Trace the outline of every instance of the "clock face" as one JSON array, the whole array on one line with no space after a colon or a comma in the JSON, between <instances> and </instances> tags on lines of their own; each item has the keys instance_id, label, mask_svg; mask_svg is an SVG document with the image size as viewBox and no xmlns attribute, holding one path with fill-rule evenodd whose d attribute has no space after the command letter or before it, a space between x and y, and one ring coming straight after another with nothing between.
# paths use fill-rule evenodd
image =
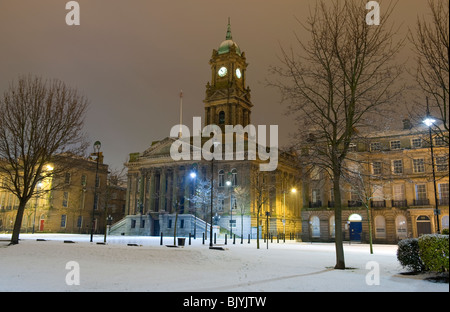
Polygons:
<instances>
[{"instance_id":1,"label":"clock face","mask_svg":"<svg viewBox=\"0 0 450 312\"><path fill-rule=\"evenodd\" d=\"M236 74L237 78L241 78L242 75L240 70L238 67L236 70Z\"/></svg>"},{"instance_id":2,"label":"clock face","mask_svg":"<svg viewBox=\"0 0 450 312\"><path fill-rule=\"evenodd\" d=\"M224 77L227 73L227 68L225 67L221 67L218 72L218 74L220 77Z\"/></svg>"}]
</instances>

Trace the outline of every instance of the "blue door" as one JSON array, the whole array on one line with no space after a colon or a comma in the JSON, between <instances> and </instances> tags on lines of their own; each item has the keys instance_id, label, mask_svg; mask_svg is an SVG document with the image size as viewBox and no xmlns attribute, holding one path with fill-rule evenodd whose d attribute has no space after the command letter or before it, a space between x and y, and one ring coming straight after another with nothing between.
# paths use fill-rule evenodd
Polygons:
<instances>
[{"instance_id":1,"label":"blue door","mask_svg":"<svg viewBox=\"0 0 450 312\"><path fill-rule=\"evenodd\" d=\"M362 226L362 222L351 222L350 225L350 240L359 241L361 240Z\"/></svg>"}]
</instances>

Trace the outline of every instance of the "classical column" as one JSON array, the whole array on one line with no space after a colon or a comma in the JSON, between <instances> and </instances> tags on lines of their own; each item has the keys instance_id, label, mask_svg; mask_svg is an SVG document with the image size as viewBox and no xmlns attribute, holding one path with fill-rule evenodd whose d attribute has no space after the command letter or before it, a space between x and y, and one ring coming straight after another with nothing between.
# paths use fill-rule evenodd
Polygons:
<instances>
[{"instance_id":1,"label":"classical column","mask_svg":"<svg viewBox=\"0 0 450 312\"><path fill-rule=\"evenodd\" d=\"M166 199L166 173L164 168L161 169L160 178L160 184L159 201L160 207L159 211L165 211Z\"/></svg>"}]
</instances>

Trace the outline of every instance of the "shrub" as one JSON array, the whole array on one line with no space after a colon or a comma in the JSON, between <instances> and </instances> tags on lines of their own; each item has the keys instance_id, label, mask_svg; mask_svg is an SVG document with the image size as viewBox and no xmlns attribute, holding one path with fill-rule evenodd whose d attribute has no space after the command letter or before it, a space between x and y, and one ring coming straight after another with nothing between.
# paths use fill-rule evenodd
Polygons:
<instances>
[{"instance_id":1,"label":"shrub","mask_svg":"<svg viewBox=\"0 0 450 312\"><path fill-rule=\"evenodd\" d=\"M430 234L428 235L424 235L419 238L418 241L420 256L426 268L432 271L438 272L442 272L449 271L449 235Z\"/></svg>"},{"instance_id":2,"label":"shrub","mask_svg":"<svg viewBox=\"0 0 450 312\"><path fill-rule=\"evenodd\" d=\"M419 244L417 238L408 238L410 239L405 239L398 242L397 258L401 265L411 271L415 272L419 272L425 270L425 267L420 257L419 250Z\"/></svg>"},{"instance_id":3,"label":"shrub","mask_svg":"<svg viewBox=\"0 0 450 312\"><path fill-rule=\"evenodd\" d=\"M443 230L442 228L441 234L448 235L449 235L449 228L444 228Z\"/></svg>"}]
</instances>

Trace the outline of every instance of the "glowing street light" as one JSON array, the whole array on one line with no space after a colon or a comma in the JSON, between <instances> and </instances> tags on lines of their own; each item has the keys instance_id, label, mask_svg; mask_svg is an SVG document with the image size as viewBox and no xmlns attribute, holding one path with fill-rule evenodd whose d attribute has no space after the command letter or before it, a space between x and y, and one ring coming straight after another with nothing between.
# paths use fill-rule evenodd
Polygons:
<instances>
[{"instance_id":1,"label":"glowing street light","mask_svg":"<svg viewBox=\"0 0 450 312\"><path fill-rule=\"evenodd\" d=\"M429 131L430 146L431 158L431 162L433 181L434 190L435 204L436 225L436 229L437 233L440 233L439 218L438 199L436 185L436 181L434 163L434 153L433 149L432 132L432 127L436 121L435 119L431 117L429 109L428 100L428 96L427 98L427 106L426 117L423 121L424 124L428 127Z\"/></svg>"}]
</instances>

